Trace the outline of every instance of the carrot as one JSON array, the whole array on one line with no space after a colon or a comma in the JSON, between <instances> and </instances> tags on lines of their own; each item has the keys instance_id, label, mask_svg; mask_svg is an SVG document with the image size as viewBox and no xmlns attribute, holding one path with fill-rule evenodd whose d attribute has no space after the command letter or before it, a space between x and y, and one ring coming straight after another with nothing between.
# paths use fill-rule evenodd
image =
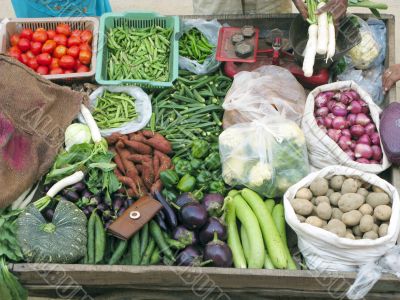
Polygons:
<instances>
[{"instance_id":1,"label":"carrot","mask_svg":"<svg viewBox=\"0 0 400 300\"><path fill-rule=\"evenodd\" d=\"M143 165L139 164L138 164L136 165L135 165L137 170L138 170L139 175L141 175L143 172Z\"/></svg>"},{"instance_id":2,"label":"carrot","mask_svg":"<svg viewBox=\"0 0 400 300\"><path fill-rule=\"evenodd\" d=\"M152 152L152 148L144 143L133 140L124 140L124 144L135 152L139 154L146 154L150 155Z\"/></svg>"},{"instance_id":3,"label":"carrot","mask_svg":"<svg viewBox=\"0 0 400 300\"><path fill-rule=\"evenodd\" d=\"M158 150L163 153L166 154L168 154L172 152L172 148L170 143L161 135L157 133L156 132L154 137L144 141L142 142L152 147L153 149Z\"/></svg>"},{"instance_id":4,"label":"carrot","mask_svg":"<svg viewBox=\"0 0 400 300\"><path fill-rule=\"evenodd\" d=\"M138 189L135 183L131 178L124 176L117 176L118 180L123 184L131 189L134 195L132 196L140 196Z\"/></svg>"},{"instance_id":5,"label":"carrot","mask_svg":"<svg viewBox=\"0 0 400 300\"><path fill-rule=\"evenodd\" d=\"M134 163L138 163L140 164L144 162L145 161L151 160L151 156L149 155L135 154L131 154L127 156L127 159L134 162Z\"/></svg>"},{"instance_id":6,"label":"carrot","mask_svg":"<svg viewBox=\"0 0 400 300\"><path fill-rule=\"evenodd\" d=\"M149 138L153 138L157 133L154 132L150 130L142 130L141 133L142 133L144 137Z\"/></svg>"},{"instance_id":7,"label":"carrot","mask_svg":"<svg viewBox=\"0 0 400 300\"><path fill-rule=\"evenodd\" d=\"M150 190L151 194L155 195L155 192L160 192L162 190L163 186L163 185L160 179L156 181L152 186Z\"/></svg>"},{"instance_id":8,"label":"carrot","mask_svg":"<svg viewBox=\"0 0 400 300\"><path fill-rule=\"evenodd\" d=\"M111 136L106 137L106 142L107 140L108 145L113 145L117 143L119 139L122 135L123 134L118 133L114 133L110 135Z\"/></svg>"},{"instance_id":9,"label":"carrot","mask_svg":"<svg viewBox=\"0 0 400 300\"><path fill-rule=\"evenodd\" d=\"M159 170L160 164L159 156L155 154L154 153L153 160L153 167L155 178L155 180L158 180L159 178L159 172L160 174ZM155 152L157 151L158 153L157 149Z\"/></svg>"},{"instance_id":10,"label":"carrot","mask_svg":"<svg viewBox=\"0 0 400 300\"><path fill-rule=\"evenodd\" d=\"M154 171L153 167L152 160L151 158L147 160L145 160L143 161L142 166L142 176L141 176L146 187L150 190L151 188L154 183Z\"/></svg>"},{"instance_id":11,"label":"carrot","mask_svg":"<svg viewBox=\"0 0 400 300\"><path fill-rule=\"evenodd\" d=\"M115 168L114 170L114 174L118 177L119 176L123 176L123 175L118 168Z\"/></svg>"},{"instance_id":12,"label":"carrot","mask_svg":"<svg viewBox=\"0 0 400 300\"><path fill-rule=\"evenodd\" d=\"M171 166L172 166L170 157L161 152L157 150L155 150L154 153L154 155L158 157L159 161L159 167L157 171L159 177L159 173L160 173L166 170L171 168Z\"/></svg>"},{"instance_id":13,"label":"carrot","mask_svg":"<svg viewBox=\"0 0 400 300\"><path fill-rule=\"evenodd\" d=\"M142 142L146 139L140 131L138 132L137 132L129 134L129 139L132 140L140 142Z\"/></svg>"}]
</instances>

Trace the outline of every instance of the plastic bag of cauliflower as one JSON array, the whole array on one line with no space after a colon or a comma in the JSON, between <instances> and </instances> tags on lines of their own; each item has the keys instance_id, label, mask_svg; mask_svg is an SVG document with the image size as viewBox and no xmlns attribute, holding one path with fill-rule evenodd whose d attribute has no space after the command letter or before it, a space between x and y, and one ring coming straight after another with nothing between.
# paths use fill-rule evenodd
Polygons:
<instances>
[{"instance_id":1,"label":"plastic bag of cauliflower","mask_svg":"<svg viewBox=\"0 0 400 300\"><path fill-rule=\"evenodd\" d=\"M304 136L302 131L295 122L279 117L265 117L249 123L241 123L231 126L222 133L219 138L219 147L223 171L223 177L225 182L231 186L246 186L267 197L279 197L283 195L289 187L297 182L309 173L309 165L306 145Z\"/></svg>"}]
</instances>

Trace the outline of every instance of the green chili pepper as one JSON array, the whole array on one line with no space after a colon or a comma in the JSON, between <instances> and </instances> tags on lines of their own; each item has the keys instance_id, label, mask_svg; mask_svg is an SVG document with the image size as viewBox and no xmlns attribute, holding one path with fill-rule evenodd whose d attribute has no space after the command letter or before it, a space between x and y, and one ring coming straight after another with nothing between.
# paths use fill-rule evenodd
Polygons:
<instances>
[{"instance_id":1,"label":"green chili pepper","mask_svg":"<svg viewBox=\"0 0 400 300\"><path fill-rule=\"evenodd\" d=\"M205 157L208 153L209 149L209 145L207 141L198 139L198 140L193 141L191 152L193 157L199 159Z\"/></svg>"},{"instance_id":2,"label":"green chili pepper","mask_svg":"<svg viewBox=\"0 0 400 300\"><path fill-rule=\"evenodd\" d=\"M201 160L196 158L192 158L190 161L191 166L193 170L199 169L202 165L203 164Z\"/></svg>"},{"instance_id":3,"label":"green chili pepper","mask_svg":"<svg viewBox=\"0 0 400 300\"><path fill-rule=\"evenodd\" d=\"M185 174L180 180L177 186L178 189L183 192L189 192L193 191L194 187L195 187L196 181L195 177L194 177L189 174Z\"/></svg>"},{"instance_id":4,"label":"green chili pepper","mask_svg":"<svg viewBox=\"0 0 400 300\"><path fill-rule=\"evenodd\" d=\"M209 187L209 191L212 193L216 193L224 195L226 192L225 183L221 180L217 181L214 181L210 183Z\"/></svg>"},{"instance_id":5,"label":"green chili pepper","mask_svg":"<svg viewBox=\"0 0 400 300\"><path fill-rule=\"evenodd\" d=\"M165 170L167 171L162 171L160 174L160 178L164 186L169 188L174 187L179 182L179 178L177 174L174 170Z\"/></svg>"},{"instance_id":6,"label":"green chili pepper","mask_svg":"<svg viewBox=\"0 0 400 300\"><path fill-rule=\"evenodd\" d=\"M174 201L172 202L176 201L177 197L176 193L167 189L164 188L162 191L162 195L166 198L167 201Z\"/></svg>"},{"instance_id":7,"label":"green chili pepper","mask_svg":"<svg viewBox=\"0 0 400 300\"><path fill-rule=\"evenodd\" d=\"M212 153L208 155L205 159L204 164L205 168L209 170L215 170L220 168L221 166L221 162L219 153L213 152Z\"/></svg>"},{"instance_id":8,"label":"green chili pepper","mask_svg":"<svg viewBox=\"0 0 400 300\"><path fill-rule=\"evenodd\" d=\"M203 188L196 190L192 193L192 194L195 199L199 201L201 201L204 197Z\"/></svg>"},{"instance_id":9,"label":"green chili pepper","mask_svg":"<svg viewBox=\"0 0 400 300\"><path fill-rule=\"evenodd\" d=\"M192 167L189 161L181 159L175 165L175 171L178 175L179 176L183 176L188 173L191 173L192 171Z\"/></svg>"},{"instance_id":10,"label":"green chili pepper","mask_svg":"<svg viewBox=\"0 0 400 300\"><path fill-rule=\"evenodd\" d=\"M201 170L196 177L196 182L200 185L204 185L211 181L212 177L212 175L209 171L205 170Z\"/></svg>"}]
</instances>

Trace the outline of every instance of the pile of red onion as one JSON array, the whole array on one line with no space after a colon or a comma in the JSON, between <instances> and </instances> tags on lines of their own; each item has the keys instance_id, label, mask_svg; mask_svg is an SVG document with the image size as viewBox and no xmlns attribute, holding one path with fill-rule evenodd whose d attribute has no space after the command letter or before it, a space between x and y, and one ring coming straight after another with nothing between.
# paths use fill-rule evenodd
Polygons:
<instances>
[{"instance_id":1,"label":"pile of red onion","mask_svg":"<svg viewBox=\"0 0 400 300\"><path fill-rule=\"evenodd\" d=\"M331 91L319 93L315 100L315 115L317 124L331 139L335 141L344 152L354 161L365 164L381 164L382 160L382 150L380 144L380 137L375 125L369 113L369 109L367 103L361 99L359 94L353 90L347 90L345 91Z\"/></svg>"}]
</instances>

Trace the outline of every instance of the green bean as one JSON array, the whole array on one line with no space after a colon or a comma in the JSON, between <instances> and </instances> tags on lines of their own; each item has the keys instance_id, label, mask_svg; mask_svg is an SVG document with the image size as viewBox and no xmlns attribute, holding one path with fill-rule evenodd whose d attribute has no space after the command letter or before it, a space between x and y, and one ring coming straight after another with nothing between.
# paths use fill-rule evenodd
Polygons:
<instances>
[{"instance_id":1,"label":"green bean","mask_svg":"<svg viewBox=\"0 0 400 300\"><path fill-rule=\"evenodd\" d=\"M155 265L159 263L161 259L160 253L160 249L159 251L158 247L155 247L150 259L150 265Z\"/></svg>"},{"instance_id":2,"label":"green bean","mask_svg":"<svg viewBox=\"0 0 400 300\"><path fill-rule=\"evenodd\" d=\"M96 212L95 217L95 264L99 263L103 260L105 252L106 242L106 237L103 223L99 215Z\"/></svg>"},{"instance_id":3,"label":"green bean","mask_svg":"<svg viewBox=\"0 0 400 300\"><path fill-rule=\"evenodd\" d=\"M160 228L156 222L152 220L151 222L150 220L150 232L157 245L162 253L167 257L172 260L174 260L174 257L171 250L168 245L163 236Z\"/></svg>"},{"instance_id":4,"label":"green bean","mask_svg":"<svg viewBox=\"0 0 400 300\"><path fill-rule=\"evenodd\" d=\"M94 264L95 262L95 227L96 215L97 215L96 211L93 211L89 219L88 224L88 237L87 248L88 258L87 260L88 264Z\"/></svg>"},{"instance_id":5,"label":"green bean","mask_svg":"<svg viewBox=\"0 0 400 300\"><path fill-rule=\"evenodd\" d=\"M140 231L139 231L135 233L135 234L131 239L131 264L134 265L139 265L141 259L140 246Z\"/></svg>"},{"instance_id":6,"label":"green bean","mask_svg":"<svg viewBox=\"0 0 400 300\"><path fill-rule=\"evenodd\" d=\"M127 249L128 243L126 240L119 240L118 245L108 263L109 265L113 265L119 262L121 258L124 254L126 249Z\"/></svg>"},{"instance_id":7,"label":"green bean","mask_svg":"<svg viewBox=\"0 0 400 300\"><path fill-rule=\"evenodd\" d=\"M140 265L148 265L150 261L150 259L156 245L156 244L153 238L150 238L149 242L147 246L144 254L141 260Z\"/></svg>"},{"instance_id":8,"label":"green bean","mask_svg":"<svg viewBox=\"0 0 400 300\"><path fill-rule=\"evenodd\" d=\"M143 256L148 243L149 237L149 226L147 222L142 228L140 232L140 255Z\"/></svg>"}]
</instances>

